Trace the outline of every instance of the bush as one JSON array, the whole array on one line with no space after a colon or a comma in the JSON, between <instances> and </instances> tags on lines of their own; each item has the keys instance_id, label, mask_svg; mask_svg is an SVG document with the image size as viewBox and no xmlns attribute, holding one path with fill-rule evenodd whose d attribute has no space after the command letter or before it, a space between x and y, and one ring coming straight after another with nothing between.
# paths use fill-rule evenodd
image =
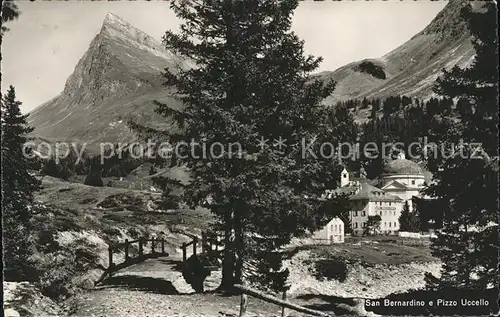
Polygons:
<instances>
[{"instance_id":1,"label":"bush","mask_svg":"<svg viewBox=\"0 0 500 317\"><path fill-rule=\"evenodd\" d=\"M133 227L128 229L128 235L130 235L133 239L137 239L137 238L141 237L142 233L136 228Z\"/></svg>"},{"instance_id":2,"label":"bush","mask_svg":"<svg viewBox=\"0 0 500 317\"><path fill-rule=\"evenodd\" d=\"M362 61L356 68L356 70L365 73L369 74L374 77L380 79L386 79L386 75L383 67L375 64L375 63L368 61Z\"/></svg>"},{"instance_id":3,"label":"bush","mask_svg":"<svg viewBox=\"0 0 500 317\"><path fill-rule=\"evenodd\" d=\"M123 207L124 206L131 210L129 207L132 206L141 206L143 202L141 198L125 193L121 194L117 194L111 195L107 197L97 205L98 207L107 208Z\"/></svg>"},{"instance_id":4,"label":"bush","mask_svg":"<svg viewBox=\"0 0 500 317\"><path fill-rule=\"evenodd\" d=\"M63 159L65 158L60 158L58 164L55 159L56 158L51 158L43 164L40 171L40 175L46 175L62 179L67 180L75 174L74 169L74 162L69 158Z\"/></svg>"},{"instance_id":5,"label":"bush","mask_svg":"<svg viewBox=\"0 0 500 317\"><path fill-rule=\"evenodd\" d=\"M78 202L81 204L91 204L97 202L97 199L93 197L89 198L85 198Z\"/></svg>"},{"instance_id":6,"label":"bush","mask_svg":"<svg viewBox=\"0 0 500 317\"><path fill-rule=\"evenodd\" d=\"M335 279L343 283L347 277L348 271L346 263L343 259L325 259L323 260L318 260L315 265L315 272L314 276L318 279L325 278L329 280Z\"/></svg>"},{"instance_id":7,"label":"bush","mask_svg":"<svg viewBox=\"0 0 500 317\"><path fill-rule=\"evenodd\" d=\"M85 273L90 269L99 267L99 262L97 246L84 239L76 239L71 245L65 246L58 245L57 249L49 253L39 254L35 260L37 273L37 279L36 283L44 295L56 299L63 299L74 294L80 285L77 285L73 282L74 278ZM45 235L46 239L52 239L56 236ZM49 242L52 246L58 243L53 240Z\"/></svg>"},{"instance_id":8,"label":"bush","mask_svg":"<svg viewBox=\"0 0 500 317\"><path fill-rule=\"evenodd\" d=\"M110 226L107 226L102 229L102 231L103 233L111 237L114 237L121 236L121 232L118 228Z\"/></svg>"},{"instance_id":9,"label":"bush","mask_svg":"<svg viewBox=\"0 0 500 317\"><path fill-rule=\"evenodd\" d=\"M104 185L102 180L99 174L95 173L89 173L84 182L85 185L100 187L103 187Z\"/></svg>"}]
</instances>

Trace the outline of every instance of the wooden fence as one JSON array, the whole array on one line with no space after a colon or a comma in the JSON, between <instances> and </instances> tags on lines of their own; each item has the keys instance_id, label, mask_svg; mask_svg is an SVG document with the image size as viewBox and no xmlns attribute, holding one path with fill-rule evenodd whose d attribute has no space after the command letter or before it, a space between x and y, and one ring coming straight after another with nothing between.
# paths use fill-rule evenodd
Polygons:
<instances>
[{"instance_id":1,"label":"wooden fence","mask_svg":"<svg viewBox=\"0 0 500 317\"><path fill-rule=\"evenodd\" d=\"M163 238L159 239L151 238L139 238L139 239L130 241L126 238L125 242L113 245L108 248L108 260L109 258L108 266L102 275L95 284L102 282L105 279L112 276L112 274L121 269L141 262L147 259L167 256L169 255L165 250L165 241ZM120 254L124 252L124 261L121 263L114 263L114 254ZM144 253L144 246L150 242L151 244L151 249L150 253ZM137 256L131 256L132 247L137 243Z\"/></svg>"},{"instance_id":2,"label":"wooden fence","mask_svg":"<svg viewBox=\"0 0 500 317\"><path fill-rule=\"evenodd\" d=\"M183 255L183 262L187 260L188 256L188 250L192 247L192 255L196 255L197 251L198 243L201 243L201 253L205 253L208 251L219 250L223 243L217 237L217 233L203 232L202 235L201 242L198 237L194 236L190 242L183 243L181 247Z\"/></svg>"},{"instance_id":3,"label":"wooden fence","mask_svg":"<svg viewBox=\"0 0 500 317\"><path fill-rule=\"evenodd\" d=\"M234 287L242 291L241 298L240 308L240 312L239 317L246 317L247 305L248 301L247 294L267 302L275 304L282 307L282 317L286 317L287 314L286 309L289 309L315 316L330 317L334 316L323 312L314 310L286 301L286 290L283 294L282 299L277 298L273 296L266 294L260 291L255 290L243 285L236 284Z\"/></svg>"}]
</instances>

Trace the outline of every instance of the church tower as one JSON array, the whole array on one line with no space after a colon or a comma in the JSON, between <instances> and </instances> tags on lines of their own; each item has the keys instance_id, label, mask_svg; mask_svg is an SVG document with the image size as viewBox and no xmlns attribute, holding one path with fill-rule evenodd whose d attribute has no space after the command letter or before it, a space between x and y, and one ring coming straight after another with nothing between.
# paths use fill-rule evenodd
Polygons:
<instances>
[{"instance_id":1,"label":"church tower","mask_svg":"<svg viewBox=\"0 0 500 317\"><path fill-rule=\"evenodd\" d=\"M349 184L349 175L348 171L344 168L341 173L340 182L340 187L343 187Z\"/></svg>"}]
</instances>

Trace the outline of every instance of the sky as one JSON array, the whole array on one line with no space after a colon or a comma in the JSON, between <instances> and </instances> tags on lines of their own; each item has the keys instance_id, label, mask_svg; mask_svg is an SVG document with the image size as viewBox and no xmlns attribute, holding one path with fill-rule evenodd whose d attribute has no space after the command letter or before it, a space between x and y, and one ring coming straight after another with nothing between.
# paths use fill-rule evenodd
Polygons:
<instances>
[{"instance_id":1,"label":"sky","mask_svg":"<svg viewBox=\"0 0 500 317\"><path fill-rule=\"evenodd\" d=\"M112 1L108 2L86 1L17 1L21 14L19 19L9 24L10 31L4 36L2 46L2 90L4 94L9 84L15 86L17 98L22 102L21 110L25 113L58 95L64 88L64 84L79 60L88 48L91 41L99 31L105 16L109 12L114 13L151 36L159 40L166 30L178 30L180 21L169 8L168 1ZM317 71L334 70L348 63L365 58L375 58L383 55L402 44L424 28L446 5L446 1L409 0L401 1L302 1L294 13L292 28L305 43L305 53L323 57L323 62Z\"/></svg>"}]
</instances>

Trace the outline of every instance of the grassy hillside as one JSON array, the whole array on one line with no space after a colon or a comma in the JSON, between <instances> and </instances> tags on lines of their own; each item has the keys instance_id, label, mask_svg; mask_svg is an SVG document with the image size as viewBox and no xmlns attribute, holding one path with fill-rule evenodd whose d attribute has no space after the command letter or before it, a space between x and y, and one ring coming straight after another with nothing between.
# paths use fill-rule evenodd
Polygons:
<instances>
[{"instance_id":1,"label":"grassy hillside","mask_svg":"<svg viewBox=\"0 0 500 317\"><path fill-rule=\"evenodd\" d=\"M338 101L357 98L371 98L375 97L382 98L394 95L404 95L425 100L433 96L432 89L433 84L444 68L449 69L456 65L464 67L470 64L475 53L471 41L471 36L468 31L465 22L460 15L460 10L463 6L461 1L451 0L426 28L397 48L378 58L367 59L351 63L331 72L326 72L316 75L325 80L334 79L338 84L333 94L325 100L325 104L334 104Z\"/></svg>"},{"instance_id":2,"label":"grassy hillside","mask_svg":"<svg viewBox=\"0 0 500 317\"><path fill-rule=\"evenodd\" d=\"M161 211L154 207L161 194L144 190L135 190L107 187L94 187L76 183L65 182L48 176L43 179L43 188L36 196L37 204L34 208L36 214L33 220L34 230L33 237L37 250L33 260L33 265L36 284L41 288L43 294L56 299L60 299L72 295L80 289L91 288L108 264L107 251L108 246L128 239L132 240L141 237L163 237L166 241L169 252L173 253L178 252L178 248L182 243L190 240L190 236L199 234L201 230L206 229L212 219L208 211L201 209L196 210L184 209Z\"/></svg>"}]
</instances>

